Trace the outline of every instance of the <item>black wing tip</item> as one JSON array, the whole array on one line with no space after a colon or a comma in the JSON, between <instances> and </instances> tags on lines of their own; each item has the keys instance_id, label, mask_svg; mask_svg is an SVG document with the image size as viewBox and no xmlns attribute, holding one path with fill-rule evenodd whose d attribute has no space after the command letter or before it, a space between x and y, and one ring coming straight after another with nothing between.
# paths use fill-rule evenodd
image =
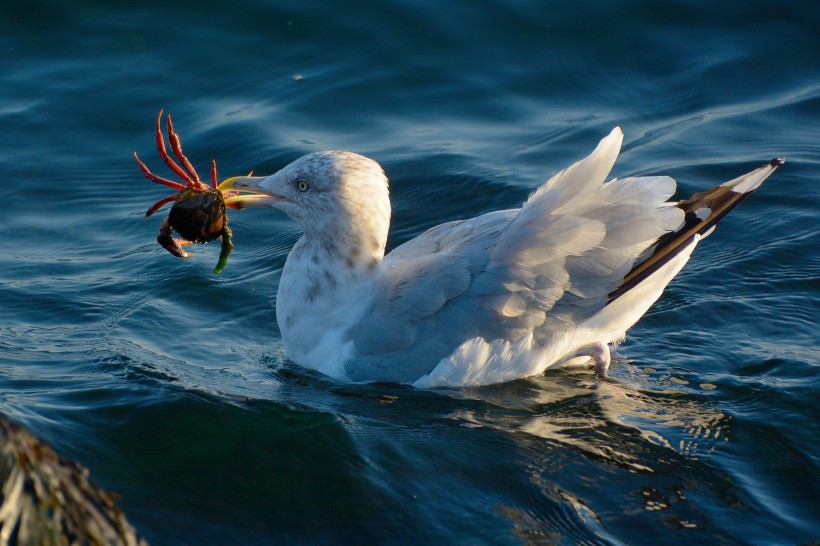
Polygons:
<instances>
[{"instance_id":1,"label":"black wing tip","mask_svg":"<svg viewBox=\"0 0 820 546\"><path fill-rule=\"evenodd\" d=\"M720 220L761 185L771 174L785 163L785 158L775 157L767 164L741 177L706 191L695 194L691 198L679 201L678 206L686 213L684 225L676 231L665 234L659 238L654 252L648 259L633 268L618 288L609 294L608 303L610 303L642 282L675 257L692 242L693 237L698 235L702 238L708 236ZM772 170L764 175L762 180L740 191L735 188L747 181L749 176L759 172L769 166ZM699 215L699 209L708 208L709 213L706 219Z\"/></svg>"}]
</instances>

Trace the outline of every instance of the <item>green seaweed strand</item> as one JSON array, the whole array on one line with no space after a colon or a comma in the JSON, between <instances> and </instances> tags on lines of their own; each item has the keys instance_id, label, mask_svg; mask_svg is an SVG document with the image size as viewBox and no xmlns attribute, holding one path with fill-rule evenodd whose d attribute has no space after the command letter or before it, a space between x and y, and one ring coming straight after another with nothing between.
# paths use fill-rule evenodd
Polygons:
<instances>
[{"instance_id":1,"label":"green seaweed strand","mask_svg":"<svg viewBox=\"0 0 820 546\"><path fill-rule=\"evenodd\" d=\"M214 274L220 274L226 266L228 258L233 249L232 238L232 232L226 223L222 237L222 241L221 250L217 264L214 270ZM227 216L226 221L227 223Z\"/></svg>"}]
</instances>

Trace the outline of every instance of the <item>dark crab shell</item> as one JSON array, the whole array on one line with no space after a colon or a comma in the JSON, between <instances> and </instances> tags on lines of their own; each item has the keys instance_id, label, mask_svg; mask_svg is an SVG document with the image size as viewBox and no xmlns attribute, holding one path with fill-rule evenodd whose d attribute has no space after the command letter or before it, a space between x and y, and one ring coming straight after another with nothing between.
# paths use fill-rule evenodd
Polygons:
<instances>
[{"instance_id":1,"label":"dark crab shell","mask_svg":"<svg viewBox=\"0 0 820 546\"><path fill-rule=\"evenodd\" d=\"M157 240L166 250L179 257L191 256L182 250L181 243L172 237L172 231L176 231L187 241L193 243L206 243L220 237L222 238L221 252L214 273L220 274L227 264L227 260L233 248L231 231L229 227L224 196L219 190L203 186L199 188L187 188L180 192L160 230Z\"/></svg>"},{"instance_id":2,"label":"dark crab shell","mask_svg":"<svg viewBox=\"0 0 820 546\"><path fill-rule=\"evenodd\" d=\"M211 241L223 235L227 224L226 208L223 195L217 190L208 188L204 189L187 188L181 192L175 201L168 215L168 221L174 231L178 233L185 239L194 243L203 243Z\"/></svg>"}]
</instances>

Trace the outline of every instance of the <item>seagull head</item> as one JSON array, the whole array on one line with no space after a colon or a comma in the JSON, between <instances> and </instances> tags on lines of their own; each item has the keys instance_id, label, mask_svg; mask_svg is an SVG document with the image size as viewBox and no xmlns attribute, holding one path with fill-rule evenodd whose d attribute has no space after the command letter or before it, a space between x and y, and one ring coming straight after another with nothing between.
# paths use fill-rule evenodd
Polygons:
<instances>
[{"instance_id":1,"label":"seagull head","mask_svg":"<svg viewBox=\"0 0 820 546\"><path fill-rule=\"evenodd\" d=\"M324 151L309 154L294 161L276 173L267 177L247 176L233 177L222 182L217 189L227 193L226 205L233 209L254 208L272 208L282 211L299 223L307 237L321 241L342 241L346 244L365 247L357 249L369 255L383 256L391 214L387 177L377 162L352 152Z\"/></svg>"}]
</instances>

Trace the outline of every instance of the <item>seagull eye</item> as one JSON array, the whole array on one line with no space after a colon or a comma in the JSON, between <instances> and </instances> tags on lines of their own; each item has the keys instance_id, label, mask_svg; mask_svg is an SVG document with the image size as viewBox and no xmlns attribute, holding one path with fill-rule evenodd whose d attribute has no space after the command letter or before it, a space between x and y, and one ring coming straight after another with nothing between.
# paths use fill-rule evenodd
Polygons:
<instances>
[{"instance_id":1,"label":"seagull eye","mask_svg":"<svg viewBox=\"0 0 820 546\"><path fill-rule=\"evenodd\" d=\"M309 189L309 185L308 184L305 180L299 179L296 184L297 188L300 192L305 192Z\"/></svg>"}]
</instances>

